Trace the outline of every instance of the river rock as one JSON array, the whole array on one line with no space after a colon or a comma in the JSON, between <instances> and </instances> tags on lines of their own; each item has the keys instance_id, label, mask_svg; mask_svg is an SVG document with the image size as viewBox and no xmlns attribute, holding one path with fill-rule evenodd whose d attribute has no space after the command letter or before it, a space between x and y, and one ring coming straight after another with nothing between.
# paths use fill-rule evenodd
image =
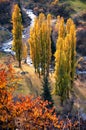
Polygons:
<instances>
[{"instance_id":1,"label":"river rock","mask_svg":"<svg viewBox=\"0 0 86 130\"><path fill-rule=\"evenodd\" d=\"M86 56L86 27L82 28L84 27L78 27L77 30L77 52L84 56Z\"/></svg>"}]
</instances>

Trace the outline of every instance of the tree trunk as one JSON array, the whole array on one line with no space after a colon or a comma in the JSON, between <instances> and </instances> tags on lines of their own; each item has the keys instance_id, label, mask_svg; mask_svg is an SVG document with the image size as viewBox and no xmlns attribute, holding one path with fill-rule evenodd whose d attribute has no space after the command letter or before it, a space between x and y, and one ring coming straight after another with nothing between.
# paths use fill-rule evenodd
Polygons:
<instances>
[{"instance_id":1,"label":"tree trunk","mask_svg":"<svg viewBox=\"0 0 86 130\"><path fill-rule=\"evenodd\" d=\"M61 105L63 108L63 99L61 97Z\"/></svg>"},{"instance_id":2,"label":"tree trunk","mask_svg":"<svg viewBox=\"0 0 86 130\"><path fill-rule=\"evenodd\" d=\"M69 88L67 91L67 99L69 99Z\"/></svg>"},{"instance_id":3,"label":"tree trunk","mask_svg":"<svg viewBox=\"0 0 86 130\"><path fill-rule=\"evenodd\" d=\"M27 59L25 59L24 63L26 64L27 63Z\"/></svg>"},{"instance_id":4,"label":"tree trunk","mask_svg":"<svg viewBox=\"0 0 86 130\"><path fill-rule=\"evenodd\" d=\"M40 77L40 71L39 73L39 79Z\"/></svg>"},{"instance_id":5,"label":"tree trunk","mask_svg":"<svg viewBox=\"0 0 86 130\"><path fill-rule=\"evenodd\" d=\"M19 60L19 68L21 68L21 60Z\"/></svg>"},{"instance_id":6,"label":"tree trunk","mask_svg":"<svg viewBox=\"0 0 86 130\"><path fill-rule=\"evenodd\" d=\"M73 73L72 72L70 73L71 79L71 88L73 88L73 81L74 77L73 79Z\"/></svg>"},{"instance_id":7,"label":"tree trunk","mask_svg":"<svg viewBox=\"0 0 86 130\"><path fill-rule=\"evenodd\" d=\"M71 80L71 88L73 88L73 80Z\"/></svg>"},{"instance_id":8,"label":"tree trunk","mask_svg":"<svg viewBox=\"0 0 86 130\"><path fill-rule=\"evenodd\" d=\"M47 70L47 75L49 78L49 67Z\"/></svg>"}]
</instances>

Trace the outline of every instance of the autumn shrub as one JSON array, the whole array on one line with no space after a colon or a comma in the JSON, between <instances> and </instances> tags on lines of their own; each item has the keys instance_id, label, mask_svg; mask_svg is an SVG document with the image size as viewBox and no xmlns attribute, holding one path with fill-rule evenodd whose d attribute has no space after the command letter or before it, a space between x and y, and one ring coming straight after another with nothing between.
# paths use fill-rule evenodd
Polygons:
<instances>
[{"instance_id":1,"label":"autumn shrub","mask_svg":"<svg viewBox=\"0 0 86 130\"><path fill-rule=\"evenodd\" d=\"M12 117L11 114L10 108L12 103L12 94L11 93L13 88L10 86L10 88L9 88L9 84L12 80L13 82L14 76L13 75L13 71L11 67L12 66L8 66L8 68L4 68L3 65L0 65L0 125L4 127L7 127L8 123L9 125L8 121L10 121ZM9 89L9 91L7 90Z\"/></svg>"}]
</instances>

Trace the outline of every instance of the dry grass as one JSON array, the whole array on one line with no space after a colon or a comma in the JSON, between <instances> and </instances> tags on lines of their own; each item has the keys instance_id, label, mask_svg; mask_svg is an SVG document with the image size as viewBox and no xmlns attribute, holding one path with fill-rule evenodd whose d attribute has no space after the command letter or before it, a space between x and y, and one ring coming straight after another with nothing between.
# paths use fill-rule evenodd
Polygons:
<instances>
[{"instance_id":1,"label":"dry grass","mask_svg":"<svg viewBox=\"0 0 86 130\"><path fill-rule=\"evenodd\" d=\"M0 64L1 63L6 65L10 63L11 65L12 63L12 66L15 71L18 77L19 75L20 79L18 83L19 84L17 90L16 89L15 94L19 94L26 95L30 94L36 96L40 95L42 87L41 88L42 84L41 86L41 80L40 80L38 75L34 72L34 68L26 64L22 63L22 68L20 68L22 69L18 68L18 62L14 60L12 56L10 55L4 55L4 58L1 54L0 62L1 60Z\"/></svg>"}]
</instances>

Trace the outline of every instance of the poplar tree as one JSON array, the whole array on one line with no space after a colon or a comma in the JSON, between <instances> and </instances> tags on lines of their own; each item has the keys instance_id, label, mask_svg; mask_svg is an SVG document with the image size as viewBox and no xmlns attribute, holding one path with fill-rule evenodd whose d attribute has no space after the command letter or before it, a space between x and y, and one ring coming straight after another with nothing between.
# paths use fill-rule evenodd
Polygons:
<instances>
[{"instance_id":1,"label":"poplar tree","mask_svg":"<svg viewBox=\"0 0 86 130\"><path fill-rule=\"evenodd\" d=\"M70 29L70 34L71 48L71 71L70 75L71 79L71 87L73 87L74 75L75 75L76 63L76 32L75 25L72 25Z\"/></svg>"},{"instance_id":2,"label":"poplar tree","mask_svg":"<svg viewBox=\"0 0 86 130\"><path fill-rule=\"evenodd\" d=\"M30 30L30 37L28 41L30 46L30 56L33 62L35 68L35 72L38 72L40 74L39 70L40 58L40 50L39 37L39 29L40 31L38 19L36 19L35 21L34 28L33 26Z\"/></svg>"},{"instance_id":3,"label":"poplar tree","mask_svg":"<svg viewBox=\"0 0 86 130\"><path fill-rule=\"evenodd\" d=\"M20 10L17 4L15 5L14 6L14 10L12 14L12 20L13 28L12 32L13 36L13 50L15 51L16 55L16 57L19 63L19 67L21 67L22 53L22 28L23 30L22 24L22 20Z\"/></svg>"},{"instance_id":4,"label":"poplar tree","mask_svg":"<svg viewBox=\"0 0 86 130\"><path fill-rule=\"evenodd\" d=\"M55 81L56 79L55 88L55 93L59 95L61 100L61 105L63 105L63 102L67 97L68 81L68 77L66 65L67 63L66 64L66 59L64 47L64 42L63 38L59 37L57 41L57 47L56 47L58 51L56 51L55 56L56 63L55 68Z\"/></svg>"},{"instance_id":5,"label":"poplar tree","mask_svg":"<svg viewBox=\"0 0 86 130\"><path fill-rule=\"evenodd\" d=\"M58 37L66 38L65 37L65 28L64 23L64 19L65 18L61 17L59 26L58 33Z\"/></svg>"},{"instance_id":6,"label":"poplar tree","mask_svg":"<svg viewBox=\"0 0 86 130\"><path fill-rule=\"evenodd\" d=\"M52 32L51 25L51 20L52 18L50 14L48 14L47 17L47 51L46 49L47 55L46 53L47 57L47 66L46 70L47 72L47 76L49 73L49 67L52 54L51 51L51 30Z\"/></svg>"},{"instance_id":7,"label":"poplar tree","mask_svg":"<svg viewBox=\"0 0 86 130\"><path fill-rule=\"evenodd\" d=\"M49 14L47 15L47 19L43 13L41 13L35 21L35 23L33 27L31 28L30 33L30 37L28 41L30 46L30 55L32 59L35 69L35 71L39 73L40 76L40 73L44 75L47 73L48 76L49 72L49 67L51 56L51 15ZM41 68L41 73L40 71Z\"/></svg>"},{"instance_id":8,"label":"poplar tree","mask_svg":"<svg viewBox=\"0 0 86 130\"><path fill-rule=\"evenodd\" d=\"M76 33L75 26L72 20L73 19L68 19L66 25L64 23L64 19L59 17L58 16L59 20L58 18L59 23L56 24L56 25L58 32L58 37L56 46L55 61L55 82L56 80L55 87L55 93L59 95L61 100L61 104L63 104L63 101L68 98L69 98L69 94L71 89L73 85L75 71L76 57Z\"/></svg>"},{"instance_id":9,"label":"poplar tree","mask_svg":"<svg viewBox=\"0 0 86 130\"><path fill-rule=\"evenodd\" d=\"M68 37L70 45L70 51L69 49L70 53L70 64L71 62L70 67L70 72L71 86L72 89L73 85L74 77L75 73L76 61L76 30L75 25L72 19L71 18L67 20L66 28L67 32L67 35L69 35L69 39Z\"/></svg>"}]
</instances>

